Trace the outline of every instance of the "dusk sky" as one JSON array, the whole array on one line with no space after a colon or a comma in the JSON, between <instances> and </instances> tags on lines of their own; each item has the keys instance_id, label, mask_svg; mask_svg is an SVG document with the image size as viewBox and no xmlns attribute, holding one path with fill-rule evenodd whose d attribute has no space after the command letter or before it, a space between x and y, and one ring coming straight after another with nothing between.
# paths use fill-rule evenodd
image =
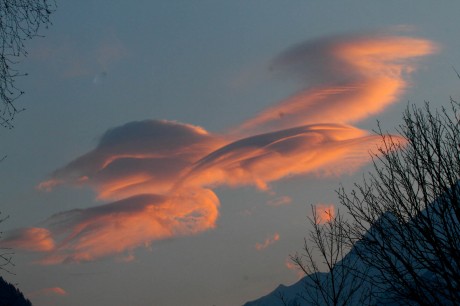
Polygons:
<instances>
[{"instance_id":1,"label":"dusk sky","mask_svg":"<svg viewBox=\"0 0 460 306\"><path fill-rule=\"evenodd\" d=\"M394 131L408 102L420 105L429 100L434 108L447 104L450 97L460 101L459 81L453 67L460 71L459 2L448 1L336 1L154 1L89 0L85 1L58 1L58 9L52 16L53 25L26 44L29 55L16 67L29 76L18 79L18 86L26 92L17 105L28 109L16 117L14 130L0 129L1 155L8 155L0 164L1 214L10 217L0 224L3 234L0 246L13 248L15 266L9 269L16 275L1 273L6 280L15 284L37 306L63 305L134 306L158 305L223 306L239 305L269 293L280 284L292 284L300 278L288 257L302 248L313 203L324 211L341 209L335 191L342 184L348 189L369 170L369 151L377 149L379 138L372 133L379 121L384 130Z\"/></svg>"}]
</instances>

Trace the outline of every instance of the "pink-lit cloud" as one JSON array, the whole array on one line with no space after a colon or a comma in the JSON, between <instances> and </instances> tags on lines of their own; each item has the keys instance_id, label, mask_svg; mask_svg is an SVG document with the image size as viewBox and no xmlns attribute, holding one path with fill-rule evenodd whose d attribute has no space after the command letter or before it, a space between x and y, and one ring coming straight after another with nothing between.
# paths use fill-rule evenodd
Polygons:
<instances>
[{"instance_id":1,"label":"pink-lit cloud","mask_svg":"<svg viewBox=\"0 0 460 306\"><path fill-rule=\"evenodd\" d=\"M296 272L296 274L299 279L305 276L305 273L294 263L290 257L288 257L287 259L286 257L285 264L284 262L286 268L295 272Z\"/></svg>"},{"instance_id":2,"label":"pink-lit cloud","mask_svg":"<svg viewBox=\"0 0 460 306\"><path fill-rule=\"evenodd\" d=\"M97 147L92 151L76 159L63 168L56 170L52 175L51 179L40 184L39 189L50 190L58 184L68 184L78 186L87 186L96 190L98 199L111 200L120 199L144 193L164 194L170 190L182 173L197 160L218 148L224 142L218 137L210 134L201 127L164 120L144 120L146 121L131 122L119 127L108 130L101 138Z\"/></svg>"},{"instance_id":3,"label":"pink-lit cloud","mask_svg":"<svg viewBox=\"0 0 460 306\"><path fill-rule=\"evenodd\" d=\"M256 250L260 251L265 249L277 242L280 239L280 235L277 233L274 234L266 238L264 242L260 243L256 243L255 246Z\"/></svg>"},{"instance_id":4,"label":"pink-lit cloud","mask_svg":"<svg viewBox=\"0 0 460 306\"><path fill-rule=\"evenodd\" d=\"M67 292L63 289L60 287L53 287L49 288L46 288L41 290L40 292L43 294L47 295L49 294L63 296L67 295Z\"/></svg>"},{"instance_id":5,"label":"pink-lit cloud","mask_svg":"<svg viewBox=\"0 0 460 306\"><path fill-rule=\"evenodd\" d=\"M52 237L51 231L44 228L31 227L27 228L24 228L12 231L7 234L9 235L0 242L2 247L17 249L15 248L23 249L28 251L32 251L43 252L52 251L55 247L55 243Z\"/></svg>"},{"instance_id":6,"label":"pink-lit cloud","mask_svg":"<svg viewBox=\"0 0 460 306\"><path fill-rule=\"evenodd\" d=\"M70 210L53 215L41 227L22 229L7 234L0 245L44 253L40 263L47 264L89 261L113 255L128 254L131 261L134 249L168 238L192 235L214 228L218 219L220 202L212 189L219 186L252 186L267 191L272 183L290 177L304 175L337 175L354 172L369 160L369 151L379 145L380 137L349 125L381 111L394 102L408 85L407 77L416 67L414 60L435 51L436 47L432 42L418 38L376 35L339 37L314 41L297 46L285 52L274 61L273 68L299 77L306 85L303 91L271 107L224 134L215 134L195 125L163 120L149 120L133 122L108 130L100 139L95 149L79 157L52 173L49 179L38 185L40 189L49 191L61 184L94 189L96 199L105 203L91 208ZM280 239L277 233L256 245L256 249L263 249ZM272 204L290 203L290 197L285 197Z\"/></svg>"},{"instance_id":7,"label":"pink-lit cloud","mask_svg":"<svg viewBox=\"0 0 460 306\"><path fill-rule=\"evenodd\" d=\"M234 186L253 185L263 190L268 189L268 183L292 176L314 173L327 175L332 174L338 175L343 173L350 172L368 161L369 157L368 150L379 142L379 137L349 126L337 124L316 124L318 125L303 126L245 138L232 143L217 150L197 162L189 174L181 180L181 184L212 186L227 185Z\"/></svg>"},{"instance_id":8,"label":"pink-lit cloud","mask_svg":"<svg viewBox=\"0 0 460 306\"><path fill-rule=\"evenodd\" d=\"M290 49L274 60L273 69L283 71L296 76L306 83L306 89L279 103L265 110L235 128L233 132L238 135L245 135L288 128L301 125L327 122L340 123L352 123L366 118L381 111L387 106L396 102L398 97L407 86L407 75L415 70L415 59L435 52L437 48L435 44L428 40L406 37L373 35L375 36L364 36L340 37L318 40L301 44Z\"/></svg>"},{"instance_id":9,"label":"pink-lit cloud","mask_svg":"<svg viewBox=\"0 0 460 306\"><path fill-rule=\"evenodd\" d=\"M46 223L53 231L56 242L55 248L47 252L47 256L39 262L46 264L81 262L90 261L113 254L118 254L142 246L147 246L153 241L174 237L191 235L214 227L218 216L219 199L210 189L194 189L192 190L182 190L180 194L172 194L168 196L145 194L90 208L73 210L57 214L48 219Z\"/></svg>"},{"instance_id":10,"label":"pink-lit cloud","mask_svg":"<svg viewBox=\"0 0 460 306\"><path fill-rule=\"evenodd\" d=\"M332 204L316 204L314 207L316 216L317 218L316 220L318 224L323 224L329 222L333 220L335 216L335 206Z\"/></svg>"},{"instance_id":11,"label":"pink-lit cloud","mask_svg":"<svg viewBox=\"0 0 460 306\"><path fill-rule=\"evenodd\" d=\"M60 287L56 287L58 286L54 287L45 288L29 293L28 296L35 298L35 297L46 296L50 296L63 297L68 295L67 291Z\"/></svg>"}]
</instances>

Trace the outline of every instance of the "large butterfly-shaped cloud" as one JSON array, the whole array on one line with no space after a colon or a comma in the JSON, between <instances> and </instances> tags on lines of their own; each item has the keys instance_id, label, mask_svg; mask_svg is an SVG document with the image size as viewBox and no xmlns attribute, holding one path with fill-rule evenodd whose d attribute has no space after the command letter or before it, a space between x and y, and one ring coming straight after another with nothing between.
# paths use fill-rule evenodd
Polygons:
<instances>
[{"instance_id":1,"label":"large butterfly-shaped cloud","mask_svg":"<svg viewBox=\"0 0 460 306\"><path fill-rule=\"evenodd\" d=\"M52 216L39 227L19 229L11 232L2 241L0 245L44 253L41 263L82 262L131 251L139 246L148 245L155 241L180 236L192 235L215 227L220 203L212 189L218 186L240 186L251 185L264 190L272 183L287 177L310 174L335 175L354 171L368 161L368 151L379 144L379 137L349 125L381 111L396 100L407 86L407 76L415 70L414 59L435 52L436 44L424 39L376 34L372 35L334 37L308 42L289 49L273 61L272 68L298 77L306 83L305 89L261 112L254 117L222 134L211 133L198 126L163 120L148 120L130 123L108 130L101 138L96 148L52 173L50 178L39 185L40 189L51 190L61 184L90 187L95 191L97 199L107 203L90 208L65 211Z\"/></svg>"}]
</instances>

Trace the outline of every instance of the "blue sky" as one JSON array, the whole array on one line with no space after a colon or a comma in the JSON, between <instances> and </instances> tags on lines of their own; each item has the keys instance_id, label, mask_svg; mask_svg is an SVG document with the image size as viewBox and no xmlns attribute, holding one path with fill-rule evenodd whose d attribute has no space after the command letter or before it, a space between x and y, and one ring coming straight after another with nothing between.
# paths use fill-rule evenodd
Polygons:
<instances>
[{"instance_id":1,"label":"blue sky","mask_svg":"<svg viewBox=\"0 0 460 306\"><path fill-rule=\"evenodd\" d=\"M350 187L369 168L364 165L324 176L327 163L312 170L306 168L293 176L272 173L281 161L269 159L267 165L252 173L269 185L265 190L260 182L241 175L233 182L230 167L216 167L215 157L236 157L235 148L254 158L248 147L266 138L251 138L242 144L234 141L289 127L289 122L268 121L267 125L241 125L261 112L313 87L339 81L329 73L335 69L325 54L344 47L361 46L366 39L380 43L387 35L418 39L436 46L429 52L413 41L405 42L399 54L411 53L396 66L416 69L396 76L406 83L390 103L358 119L344 119L353 109L341 107L343 96L325 101L328 112L321 112L316 107L301 111L298 125L320 123L312 114L317 113L328 124L346 124L365 132L375 128L377 118L388 130L397 124L408 101L421 105L427 99L435 106L446 104L450 96L459 99L458 82L451 66L460 67L457 14L460 6L452 2L434 3L430 1L389 1L374 3L363 1L320 1L167 1L99 1L58 3L51 28L42 32L46 36L27 42L29 56L17 67L30 75L17 81L26 94L17 102L28 109L17 117L13 131L1 130L2 153L9 156L0 165L2 213L11 217L0 225L7 236L28 228L48 229L54 236L63 233L63 228L56 230L48 223L62 221L50 216L60 213L72 220L63 225L72 228L78 223L69 212L79 209L86 216L102 216L102 206L138 193L102 193L114 176L92 178L86 183L75 183L71 174L89 165L66 168L68 163L100 146L107 130L140 120L168 120L168 124L155 122L155 128L167 130L154 144L173 155L182 144L166 126L180 128L186 140L206 138L212 151L197 151L190 159L194 162L222 146L229 145L200 164L190 182L211 189L219 204L208 194L198 201L197 208L218 213L209 225L201 218L184 230L182 223L160 235L159 230L142 237L138 243L124 245L121 252L104 252L85 262L42 264L48 253L16 250L14 275L5 275L8 281L13 282L37 305L238 305L267 293L281 283L290 284L299 276L285 264L288 256L301 248L308 229L306 220L311 204L337 204L335 192L340 183ZM117 142L115 147L143 149L143 126L131 133L121 128L119 135L126 135L127 142ZM389 62L358 75L355 70L341 70L340 82L363 81L365 73L383 74ZM65 182L49 191L36 186L53 178ZM178 160L173 160L160 175L169 177ZM293 143L281 142L276 152L293 148ZM116 168L119 175L145 166ZM338 156L331 165L348 165ZM202 137L197 127L204 128L210 136ZM159 192L159 182L148 186ZM293 162L291 172L301 168ZM303 45L318 53L305 52ZM280 58L289 64L276 65ZM199 206L209 200L215 204ZM294 143L302 148L304 141ZM182 213L173 209L170 215ZM371 107L366 101L361 108ZM397 44L390 38L388 45Z\"/></svg>"}]
</instances>

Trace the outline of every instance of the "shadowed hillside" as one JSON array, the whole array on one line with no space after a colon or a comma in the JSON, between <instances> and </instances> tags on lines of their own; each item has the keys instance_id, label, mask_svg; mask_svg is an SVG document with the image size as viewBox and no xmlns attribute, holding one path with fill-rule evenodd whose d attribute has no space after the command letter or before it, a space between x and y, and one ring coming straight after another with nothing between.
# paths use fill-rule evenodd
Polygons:
<instances>
[{"instance_id":1,"label":"shadowed hillside","mask_svg":"<svg viewBox=\"0 0 460 306\"><path fill-rule=\"evenodd\" d=\"M31 302L29 300L25 298L22 292L13 285L7 282L1 277L0 278L0 306L32 306Z\"/></svg>"}]
</instances>

